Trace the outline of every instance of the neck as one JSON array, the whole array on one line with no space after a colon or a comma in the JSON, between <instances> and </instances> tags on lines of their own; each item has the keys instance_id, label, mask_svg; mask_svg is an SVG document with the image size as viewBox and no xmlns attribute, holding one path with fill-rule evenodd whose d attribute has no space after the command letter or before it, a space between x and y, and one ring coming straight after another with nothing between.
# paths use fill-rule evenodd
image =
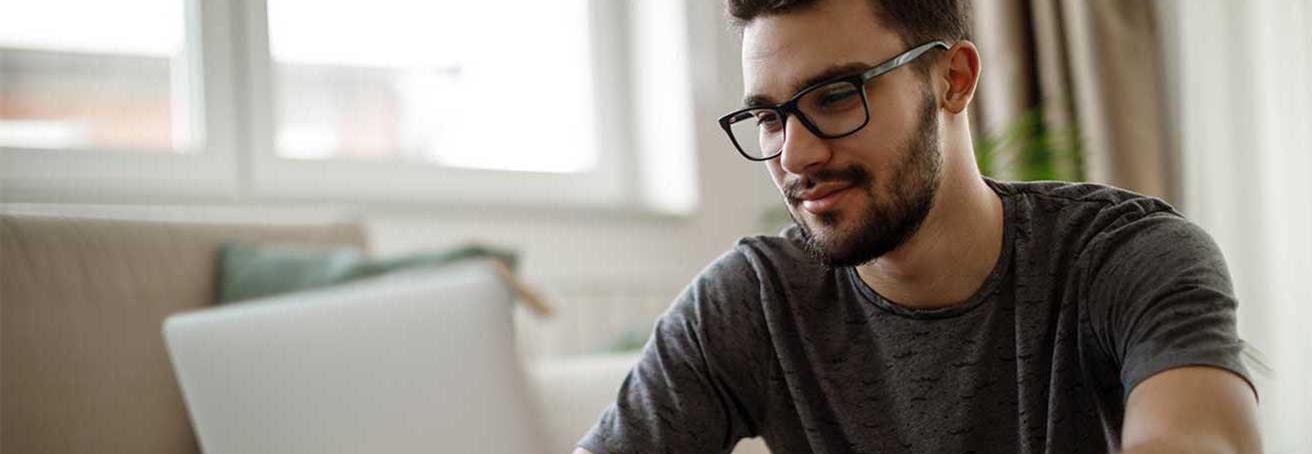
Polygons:
<instances>
[{"instance_id":1,"label":"neck","mask_svg":"<svg viewBox=\"0 0 1312 454\"><path fill-rule=\"evenodd\" d=\"M890 300L904 307L922 309L946 307L966 302L982 285L993 269L1001 253L1003 233L1003 213L1001 200L983 180L971 157L972 153L967 149L944 149L945 156L953 156L957 159L945 159L943 177L932 208L918 231L901 246L874 261L857 267L858 274L865 283ZM968 132L963 143L959 140L953 142L970 147Z\"/></svg>"}]
</instances>

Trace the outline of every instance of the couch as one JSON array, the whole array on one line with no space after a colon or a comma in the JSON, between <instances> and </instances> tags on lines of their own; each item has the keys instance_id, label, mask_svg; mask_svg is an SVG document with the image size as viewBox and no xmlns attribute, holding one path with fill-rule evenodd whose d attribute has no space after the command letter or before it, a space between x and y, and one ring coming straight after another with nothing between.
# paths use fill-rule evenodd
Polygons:
<instances>
[{"instance_id":1,"label":"couch","mask_svg":"<svg viewBox=\"0 0 1312 454\"><path fill-rule=\"evenodd\" d=\"M268 241L368 247L364 228L358 223L299 225L266 225L174 222L8 214L0 213L0 452L33 454L114 453L153 454L185 454L199 451L161 336L161 323L170 314L215 304L218 286L217 250L225 240ZM637 354L618 354L535 361L525 367L542 405L550 452L568 452L613 397ZM758 440L739 445L738 453L767 452Z\"/></svg>"},{"instance_id":2,"label":"couch","mask_svg":"<svg viewBox=\"0 0 1312 454\"><path fill-rule=\"evenodd\" d=\"M0 453L194 453L199 451L160 335L162 322L171 313L213 305L217 292L216 252L223 240L234 239L293 241L317 244L365 245L364 230L355 224L284 226L202 224L12 215L0 215Z\"/></svg>"}]
</instances>

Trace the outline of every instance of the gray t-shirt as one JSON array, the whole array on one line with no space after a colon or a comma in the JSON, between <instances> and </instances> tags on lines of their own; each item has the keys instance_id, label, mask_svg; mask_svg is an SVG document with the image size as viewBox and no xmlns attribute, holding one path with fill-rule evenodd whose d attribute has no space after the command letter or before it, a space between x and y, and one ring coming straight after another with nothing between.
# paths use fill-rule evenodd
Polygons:
<instances>
[{"instance_id":1,"label":"gray t-shirt","mask_svg":"<svg viewBox=\"0 0 1312 454\"><path fill-rule=\"evenodd\" d=\"M1004 248L991 274L968 302L935 310L910 310L880 296L849 268L825 269L802 249L795 227L778 237L747 237L703 271L659 320L642 358L624 381L617 399L578 445L598 454L729 452L741 438L762 436L774 453L1104 453L1118 448L1126 396L1139 382L1165 369L1202 364L1232 371L1247 379L1235 326L1235 300L1223 258L1209 236L1162 201L1099 185L1052 183L987 182L1002 198L1005 213Z\"/></svg>"}]
</instances>

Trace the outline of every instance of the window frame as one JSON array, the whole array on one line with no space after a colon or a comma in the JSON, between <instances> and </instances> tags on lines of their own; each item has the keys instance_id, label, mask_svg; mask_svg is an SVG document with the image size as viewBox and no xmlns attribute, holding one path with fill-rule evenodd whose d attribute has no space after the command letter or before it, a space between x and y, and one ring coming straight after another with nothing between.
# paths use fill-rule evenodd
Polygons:
<instances>
[{"instance_id":1,"label":"window frame","mask_svg":"<svg viewBox=\"0 0 1312 454\"><path fill-rule=\"evenodd\" d=\"M551 173L456 168L399 161L327 160L295 160L275 156L272 64L268 40L266 0L223 2L187 0L187 41L193 77L200 84L193 108L204 124L193 153L158 154L0 148L0 202L59 203L225 203L312 202L424 206L533 207L598 209L683 215L696 209L695 187L679 189L676 203L669 203L670 196L658 194L663 179L667 185L695 185L693 158L674 156L681 165L651 173L640 168L656 160L652 145L642 146L653 135L643 123L655 115L664 126L680 122L690 125L685 137L657 140L663 144L685 143L689 149L675 154L693 154L691 102L675 105L679 112L643 112L635 108L634 87L648 85L636 65L649 64L653 56L634 55L636 44L651 38L634 37L630 25L641 18L631 9L652 7L646 2L588 1L598 164L591 172ZM675 84L687 98L691 100L691 86Z\"/></svg>"},{"instance_id":2,"label":"window frame","mask_svg":"<svg viewBox=\"0 0 1312 454\"><path fill-rule=\"evenodd\" d=\"M307 200L323 199L359 201L379 200L385 201L438 202L446 204L494 204L604 207L622 204L633 191L621 176L628 148L615 134L604 134L609 127L598 122L596 142L599 152L597 167L589 172L565 174L456 168L396 161L324 160L291 160L278 157L274 146L275 110L272 65L268 42L266 0L241 0L240 4L245 7L243 36L249 38L243 52L249 59L243 66L248 72L245 89L248 93L249 147L252 151L251 188L253 195L262 198ZM590 18L593 68L596 91L603 92L602 75L617 63L615 56L597 52L598 35L597 14L614 14L601 8L616 2L588 2L594 17ZM600 119L617 113L602 111L610 102L596 102L596 118ZM322 184L327 179L335 183L329 186ZM605 93L598 93L597 99L605 99Z\"/></svg>"},{"instance_id":3,"label":"window frame","mask_svg":"<svg viewBox=\"0 0 1312 454\"><path fill-rule=\"evenodd\" d=\"M100 149L58 150L0 146L0 202L19 201L44 203L81 202L102 202L228 199L237 196L240 187L235 176L238 165L233 85L225 82L233 80L230 42L225 37L233 19L230 10L221 2L188 0L184 2L187 67L190 76L188 107L191 112L193 141L189 150L181 153L147 153L141 150L108 150Z\"/></svg>"}]
</instances>

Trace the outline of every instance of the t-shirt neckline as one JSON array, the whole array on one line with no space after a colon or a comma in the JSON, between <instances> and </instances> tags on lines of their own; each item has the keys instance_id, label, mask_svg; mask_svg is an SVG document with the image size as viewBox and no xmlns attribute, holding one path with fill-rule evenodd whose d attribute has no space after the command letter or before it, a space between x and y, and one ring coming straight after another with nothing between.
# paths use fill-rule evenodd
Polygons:
<instances>
[{"instance_id":1,"label":"t-shirt neckline","mask_svg":"<svg viewBox=\"0 0 1312 454\"><path fill-rule=\"evenodd\" d=\"M845 267L843 271L858 294L878 309L899 316L917 319L937 319L957 317L972 311L996 293L1003 278L1010 268L1016 225L1014 202L1010 198L1014 193L1004 183L985 177L985 182L1000 197L1003 207L1003 243L1000 254L989 275L972 296L962 303L939 308L919 309L902 306L882 296L862 280L854 267Z\"/></svg>"}]
</instances>

